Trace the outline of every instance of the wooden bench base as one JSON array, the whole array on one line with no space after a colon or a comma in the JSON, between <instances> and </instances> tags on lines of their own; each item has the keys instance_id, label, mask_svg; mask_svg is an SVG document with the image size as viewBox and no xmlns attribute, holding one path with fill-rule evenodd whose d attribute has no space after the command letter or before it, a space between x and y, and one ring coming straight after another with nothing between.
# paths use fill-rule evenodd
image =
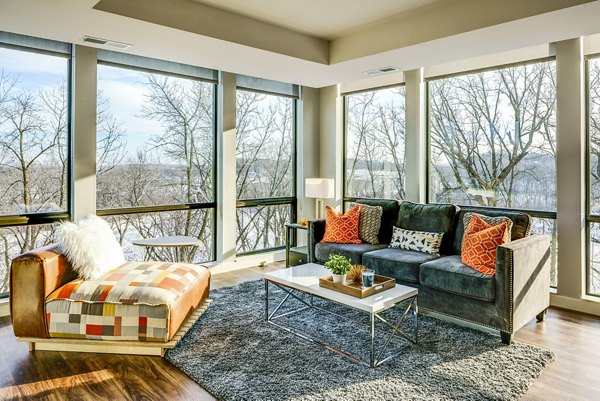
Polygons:
<instances>
[{"instance_id":1,"label":"wooden bench base","mask_svg":"<svg viewBox=\"0 0 600 401\"><path fill-rule=\"evenodd\" d=\"M56 338L43 338L17 337L16 340L20 342L29 342L29 351L55 351L78 352L101 353L141 355L159 356L163 357L167 349L173 348L207 309L212 300L207 299L186 319L177 332L170 341L166 342L121 341L111 340L99 340Z\"/></svg>"}]
</instances>

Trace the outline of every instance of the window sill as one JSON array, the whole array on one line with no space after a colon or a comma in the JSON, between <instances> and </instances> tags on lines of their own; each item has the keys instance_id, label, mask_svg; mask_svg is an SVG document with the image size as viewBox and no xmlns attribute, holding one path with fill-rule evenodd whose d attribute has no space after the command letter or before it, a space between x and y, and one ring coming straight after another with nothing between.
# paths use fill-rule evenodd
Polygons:
<instances>
[{"instance_id":1,"label":"window sill","mask_svg":"<svg viewBox=\"0 0 600 401\"><path fill-rule=\"evenodd\" d=\"M9 299L7 298L3 298L5 299L0 299L0 317L5 317L10 316L10 310Z\"/></svg>"}]
</instances>

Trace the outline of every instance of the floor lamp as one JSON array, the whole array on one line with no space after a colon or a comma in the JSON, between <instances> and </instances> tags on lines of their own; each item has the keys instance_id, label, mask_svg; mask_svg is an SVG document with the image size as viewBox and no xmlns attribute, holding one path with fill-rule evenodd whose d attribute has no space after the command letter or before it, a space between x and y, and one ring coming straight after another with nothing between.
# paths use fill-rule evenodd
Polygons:
<instances>
[{"instance_id":1,"label":"floor lamp","mask_svg":"<svg viewBox=\"0 0 600 401\"><path fill-rule=\"evenodd\" d=\"M315 218L318 219L324 218L322 216L323 204L323 200L333 198L335 194L334 185L334 179L318 178L305 178L305 198L316 198L315 207Z\"/></svg>"}]
</instances>

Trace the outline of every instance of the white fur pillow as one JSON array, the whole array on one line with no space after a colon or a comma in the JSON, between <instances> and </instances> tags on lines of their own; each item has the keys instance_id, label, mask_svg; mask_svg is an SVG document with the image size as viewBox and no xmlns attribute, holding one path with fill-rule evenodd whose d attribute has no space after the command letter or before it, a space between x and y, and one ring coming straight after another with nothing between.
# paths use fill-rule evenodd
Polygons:
<instances>
[{"instance_id":1,"label":"white fur pillow","mask_svg":"<svg viewBox=\"0 0 600 401\"><path fill-rule=\"evenodd\" d=\"M57 232L57 237L62 246L64 253L75 271L84 279L94 279L111 270L116 268L125 263L124 254L109 224L104 220L91 213L76 223L66 222L59 225Z\"/></svg>"}]
</instances>

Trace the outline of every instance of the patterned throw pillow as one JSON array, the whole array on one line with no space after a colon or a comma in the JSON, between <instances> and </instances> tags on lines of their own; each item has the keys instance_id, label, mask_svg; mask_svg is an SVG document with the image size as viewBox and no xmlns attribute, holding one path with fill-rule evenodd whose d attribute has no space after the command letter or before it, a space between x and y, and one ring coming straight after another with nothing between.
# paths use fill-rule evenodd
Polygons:
<instances>
[{"instance_id":1,"label":"patterned throw pillow","mask_svg":"<svg viewBox=\"0 0 600 401\"><path fill-rule=\"evenodd\" d=\"M492 226L475 214L471 218L464 235L461 253L461 259L464 264L482 273L490 276L495 274L497 246L506 243L505 239L509 236L508 223L505 221L500 224Z\"/></svg>"},{"instance_id":2,"label":"patterned throw pillow","mask_svg":"<svg viewBox=\"0 0 600 401\"><path fill-rule=\"evenodd\" d=\"M397 227L394 227L391 242L389 246L391 248L397 248L427 253L440 256L440 253L439 253L443 237L443 233L425 232L408 230Z\"/></svg>"},{"instance_id":3,"label":"patterned throw pillow","mask_svg":"<svg viewBox=\"0 0 600 401\"><path fill-rule=\"evenodd\" d=\"M359 231L359 237L364 242L375 245L379 244L378 234L380 229L383 210L382 206L374 206L361 204L351 203L349 207L360 206Z\"/></svg>"},{"instance_id":4,"label":"patterned throw pillow","mask_svg":"<svg viewBox=\"0 0 600 401\"><path fill-rule=\"evenodd\" d=\"M348 210L346 214L342 214L327 205L326 210L325 234L321 242L343 243L356 244L362 243L359 237L359 226L360 208L356 206Z\"/></svg>"},{"instance_id":5,"label":"patterned throw pillow","mask_svg":"<svg viewBox=\"0 0 600 401\"><path fill-rule=\"evenodd\" d=\"M463 219L463 223L465 228L465 233L468 226L473 215L475 215L482 220L491 226L495 226L500 224L507 221L507 229L506 233L507 235L505 239L505 243L510 242L513 223L511 219L507 217L503 216L499 216L495 217L474 213L469 212L464 215ZM464 233L463 235L463 242L464 240Z\"/></svg>"}]
</instances>

